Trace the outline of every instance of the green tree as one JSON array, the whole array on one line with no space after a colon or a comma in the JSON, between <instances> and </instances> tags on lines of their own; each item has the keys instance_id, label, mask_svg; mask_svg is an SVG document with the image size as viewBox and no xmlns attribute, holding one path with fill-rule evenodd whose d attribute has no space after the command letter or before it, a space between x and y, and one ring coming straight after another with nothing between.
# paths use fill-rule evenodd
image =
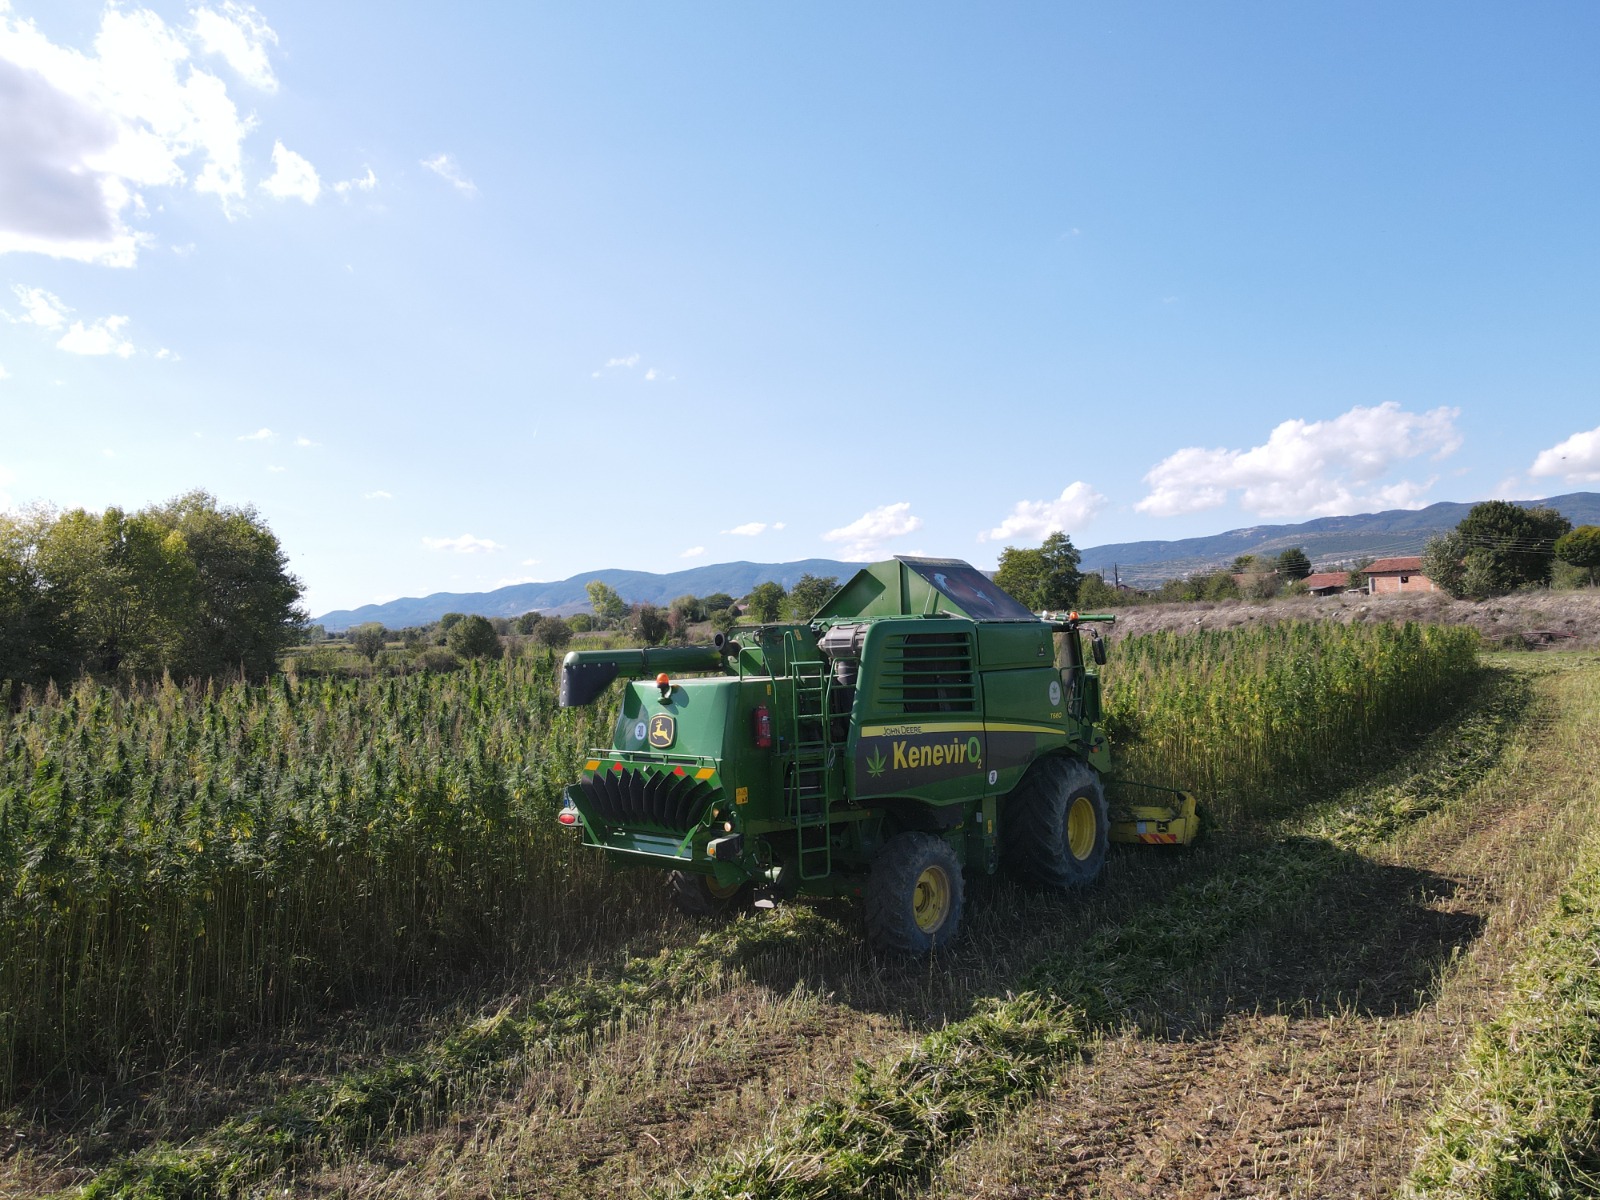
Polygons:
<instances>
[{"instance_id":1,"label":"green tree","mask_svg":"<svg viewBox=\"0 0 1600 1200\"><path fill-rule=\"evenodd\" d=\"M683 595L672 600L668 608L667 617L670 633L674 638L683 638L692 624L706 619L707 615L700 599L692 595Z\"/></svg>"},{"instance_id":2,"label":"green tree","mask_svg":"<svg viewBox=\"0 0 1600 1200\"><path fill-rule=\"evenodd\" d=\"M1562 561L1588 571L1590 587L1596 583L1596 571L1600 569L1600 526L1584 525L1575 528L1561 536L1554 545L1554 554Z\"/></svg>"},{"instance_id":3,"label":"green tree","mask_svg":"<svg viewBox=\"0 0 1600 1200\"><path fill-rule=\"evenodd\" d=\"M385 647L389 633L381 623L370 622L355 626L348 630L346 637L351 646L371 663Z\"/></svg>"},{"instance_id":4,"label":"green tree","mask_svg":"<svg viewBox=\"0 0 1600 1200\"><path fill-rule=\"evenodd\" d=\"M553 650L559 650L569 643L573 634L573 626L566 621L552 617L541 621L534 629L533 636L537 642Z\"/></svg>"},{"instance_id":5,"label":"green tree","mask_svg":"<svg viewBox=\"0 0 1600 1200\"><path fill-rule=\"evenodd\" d=\"M706 620L707 611L703 602L700 598L690 594L685 594L672 600L669 605L669 611L675 611L680 613L685 624Z\"/></svg>"},{"instance_id":6,"label":"green tree","mask_svg":"<svg viewBox=\"0 0 1600 1200\"><path fill-rule=\"evenodd\" d=\"M465 619L466 614L457 612L449 612L441 616L438 622L438 630L441 635L446 635L456 624Z\"/></svg>"},{"instance_id":7,"label":"green tree","mask_svg":"<svg viewBox=\"0 0 1600 1200\"><path fill-rule=\"evenodd\" d=\"M568 627L569 631L573 633L587 633L597 626L591 613L579 612L567 617L564 622Z\"/></svg>"},{"instance_id":8,"label":"green tree","mask_svg":"<svg viewBox=\"0 0 1600 1200\"><path fill-rule=\"evenodd\" d=\"M1080 569L1081 556L1065 532L1056 531L1047 536L1040 549L1044 569L1042 607L1049 609L1070 608L1076 604L1082 577Z\"/></svg>"},{"instance_id":9,"label":"green tree","mask_svg":"<svg viewBox=\"0 0 1600 1200\"><path fill-rule=\"evenodd\" d=\"M658 645L664 642L670 630L667 612L657 606L645 602L634 606L631 612L631 625L635 636L648 646Z\"/></svg>"},{"instance_id":10,"label":"green tree","mask_svg":"<svg viewBox=\"0 0 1600 1200\"><path fill-rule=\"evenodd\" d=\"M731 606L719 609L712 613L710 620L713 629L727 636L731 636L738 623L737 616Z\"/></svg>"},{"instance_id":11,"label":"green tree","mask_svg":"<svg viewBox=\"0 0 1600 1200\"><path fill-rule=\"evenodd\" d=\"M1245 553L1235 557L1228 568L1230 573L1239 574L1253 573L1268 569L1260 557L1251 553Z\"/></svg>"},{"instance_id":12,"label":"green tree","mask_svg":"<svg viewBox=\"0 0 1600 1200\"><path fill-rule=\"evenodd\" d=\"M1068 609L1076 604L1082 577L1079 567L1081 556L1066 534L1058 531L1047 536L1040 548L1031 549L1008 546L1000 553L995 581L1008 594L1034 611Z\"/></svg>"},{"instance_id":13,"label":"green tree","mask_svg":"<svg viewBox=\"0 0 1600 1200\"><path fill-rule=\"evenodd\" d=\"M181 534L169 533L148 518L113 507L98 515L79 509L41 520L34 549L34 563L45 588L57 596L73 642L69 656L83 668L102 673L158 673L176 658L185 617L192 615L190 601L196 575Z\"/></svg>"},{"instance_id":14,"label":"green tree","mask_svg":"<svg viewBox=\"0 0 1600 1200\"><path fill-rule=\"evenodd\" d=\"M1096 611L1120 605L1125 602L1122 594L1112 585L1106 582L1101 574L1093 572L1085 574L1080 584L1077 602L1080 609L1086 611Z\"/></svg>"},{"instance_id":15,"label":"green tree","mask_svg":"<svg viewBox=\"0 0 1600 1200\"><path fill-rule=\"evenodd\" d=\"M453 624L447 634L447 647L454 653L463 658L488 657L498 655L501 650L500 640L489 620L481 615L468 615Z\"/></svg>"},{"instance_id":16,"label":"green tree","mask_svg":"<svg viewBox=\"0 0 1600 1200\"><path fill-rule=\"evenodd\" d=\"M221 676L242 669L249 678L263 678L275 668L280 652L295 641L306 614L297 605L304 589L288 569L279 541L254 508L222 506L207 492L193 491L143 513L171 535L180 536L195 573L173 668L176 674L200 678Z\"/></svg>"},{"instance_id":17,"label":"green tree","mask_svg":"<svg viewBox=\"0 0 1600 1200\"><path fill-rule=\"evenodd\" d=\"M797 621L809 621L839 586L837 577L820 577L805 572L788 592L788 607L791 618Z\"/></svg>"},{"instance_id":18,"label":"green tree","mask_svg":"<svg viewBox=\"0 0 1600 1200\"><path fill-rule=\"evenodd\" d=\"M731 607L735 598L724 592L717 592L703 598L702 605L707 615Z\"/></svg>"},{"instance_id":19,"label":"green tree","mask_svg":"<svg viewBox=\"0 0 1600 1200\"><path fill-rule=\"evenodd\" d=\"M748 598L748 606L751 614L759 623L769 623L777 621L783 609L786 593L782 586L770 580L755 586Z\"/></svg>"},{"instance_id":20,"label":"green tree","mask_svg":"<svg viewBox=\"0 0 1600 1200\"><path fill-rule=\"evenodd\" d=\"M513 624L516 633L523 635L531 635L543 619L542 614L536 610L531 610L516 618Z\"/></svg>"},{"instance_id":21,"label":"green tree","mask_svg":"<svg viewBox=\"0 0 1600 1200\"><path fill-rule=\"evenodd\" d=\"M1372 556L1363 556L1358 558L1352 566L1347 576L1347 588L1365 588L1367 584L1367 578L1365 574L1365 568L1370 567L1375 560Z\"/></svg>"},{"instance_id":22,"label":"green tree","mask_svg":"<svg viewBox=\"0 0 1600 1200\"><path fill-rule=\"evenodd\" d=\"M1304 549L1299 547L1292 547L1282 551L1276 556L1275 565L1280 575L1296 580L1303 579L1312 574L1312 564Z\"/></svg>"},{"instance_id":23,"label":"green tree","mask_svg":"<svg viewBox=\"0 0 1600 1200\"><path fill-rule=\"evenodd\" d=\"M1549 583L1557 541L1572 529L1570 522L1555 509L1522 507L1505 501L1487 501L1474 506L1454 531L1428 541L1422 557L1422 573L1453 597L1479 599L1502 595L1529 584Z\"/></svg>"},{"instance_id":24,"label":"green tree","mask_svg":"<svg viewBox=\"0 0 1600 1200\"><path fill-rule=\"evenodd\" d=\"M1031 610L1038 610L1044 607L1042 599L1045 568L1041 552L1037 549L1006 546L998 557L995 582L1005 592Z\"/></svg>"},{"instance_id":25,"label":"green tree","mask_svg":"<svg viewBox=\"0 0 1600 1200\"><path fill-rule=\"evenodd\" d=\"M1209 574L1196 577L1192 580L1194 593L1192 598L1197 600L1218 601L1241 598L1240 586L1231 571L1217 571Z\"/></svg>"},{"instance_id":26,"label":"green tree","mask_svg":"<svg viewBox=\"0 0 1600 1200\"><path fill-rule=\"evenodd\" d=\"M598 625L602 628L613 627L627 615L628 607L617 591L602 581L594 580L585 585L591 606Z\"/></svg>"},{"instance_id":27,"label":"green tree","mask_svg":"<svg viewBox=\"0 0 1600 1200\"><path fill-rule=\"evenodd\" d=\"M71 672L71 639L52 596L45 591L30 562L30 540L7 518L0 514L0 682L40 683L54 676L64 677ZM9 698L0 694L0 703Z\"/></svg>"}]
</instances>

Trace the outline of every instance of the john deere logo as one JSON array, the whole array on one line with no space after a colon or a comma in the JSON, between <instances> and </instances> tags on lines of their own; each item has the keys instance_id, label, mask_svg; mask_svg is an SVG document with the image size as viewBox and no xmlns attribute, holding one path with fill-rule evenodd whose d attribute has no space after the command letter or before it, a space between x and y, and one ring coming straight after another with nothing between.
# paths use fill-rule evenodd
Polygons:
<instances>
[{"instance_id":1,"label":"john deere logo","mask_svg":"<svg viewBox=\"0 0 1600 1200\"><path fill-rule=\"evenodd\" d=\"M667 748L672 745L675 737L675 720L671 715L659 714L652 717L649 724L648 741L651 746L657 748Z\"/></svg>"}]
</instances>

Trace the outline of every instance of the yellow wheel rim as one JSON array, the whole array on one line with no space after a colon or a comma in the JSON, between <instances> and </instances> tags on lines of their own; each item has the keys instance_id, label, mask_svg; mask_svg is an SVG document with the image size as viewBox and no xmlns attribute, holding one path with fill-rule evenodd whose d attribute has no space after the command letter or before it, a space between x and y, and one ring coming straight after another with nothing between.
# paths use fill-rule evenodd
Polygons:
<instances>
[{"instance_id":1,"label":"yellow wheel rim","mask_svg":"<svg viewBox=\"0 0 1600 1200\"><path fill-rule=\"evenodd\" d=\"M942 867L930 866L919 875L913 898L913 915L919 929L925 933L932 933L942 926L949 914L951 902L951 885L949 877Z\"/></svg>"},{"instance_id":2,"label":"yellow wheel rim","mask_svg":"<svg viewBox=\"0 0 1600 1200\"><path fill-rule=\"evenodd\" d=\"M1087 796L1078 796L1073 802L1068 814L1067 829L1069 849L1075 859L1082 861L1090 857L1094 850L1097 837L1097 821L1094 803Z\"/></svg>"},{"instance_id":3,"label":"yellow wheel rim","mask_svg":"<svg viewBox=\"0 0 1600 1200\"><path fill-rule=\"evenodd\" d=\"M738 892L741 885L737 883L729 885L722 885L712 876L707 876L706 881L707 890L712 897L719 900L730 898Z\"/></svg>"}]
</instances>

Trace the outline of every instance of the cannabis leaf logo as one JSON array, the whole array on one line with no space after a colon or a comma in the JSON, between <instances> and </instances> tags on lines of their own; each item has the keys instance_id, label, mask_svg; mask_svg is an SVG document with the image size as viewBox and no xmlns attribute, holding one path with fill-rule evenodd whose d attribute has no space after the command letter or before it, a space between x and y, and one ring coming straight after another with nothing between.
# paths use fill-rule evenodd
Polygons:
<instances>
[{"instance_id":1,"label":"cannabis leaf logo","mask_svg":"<svg viewBox=\"0 0 1600 1200\"><path fill-rule=\"evenodd\" d=\"M875 778L883 774L887 761L879 750L875 750L873 755L867 759L867 766L870 775Z\"/></svg>"}]
</instances>

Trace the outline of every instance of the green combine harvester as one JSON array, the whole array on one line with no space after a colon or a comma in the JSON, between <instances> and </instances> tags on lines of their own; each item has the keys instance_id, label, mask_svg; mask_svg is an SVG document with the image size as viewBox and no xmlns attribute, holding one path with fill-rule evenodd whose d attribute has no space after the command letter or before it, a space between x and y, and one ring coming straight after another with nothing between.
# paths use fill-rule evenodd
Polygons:
<instances>
[{"instance_id":1,"label":"green combine harvester","mask_svg":"<svg viewBox=\"0 0 1600 1200\"><path fill-rule=\"evenodd\" d=\"M743 644L718 636L715 646L572 652L563 660L562 706L590 704L624 672L629 679L611 749L592 751L558 818L591 844L622 860L668 869L674 900L686 913L710 915L764 896L861 895L871 941L885 950L919 953L950 943L960 926L965 873L1007 872L1026 883L1055 890L1082 887L1098 878L1111 840L1188 844L1198 827L1193 796L1155 788L1171 802L1109 810L1104 785L1112 759L1101 721L1102 615L1033 613L961 560L901 557L861 569L807 623L760 625Z\"/></svg>"}]
</instances>

